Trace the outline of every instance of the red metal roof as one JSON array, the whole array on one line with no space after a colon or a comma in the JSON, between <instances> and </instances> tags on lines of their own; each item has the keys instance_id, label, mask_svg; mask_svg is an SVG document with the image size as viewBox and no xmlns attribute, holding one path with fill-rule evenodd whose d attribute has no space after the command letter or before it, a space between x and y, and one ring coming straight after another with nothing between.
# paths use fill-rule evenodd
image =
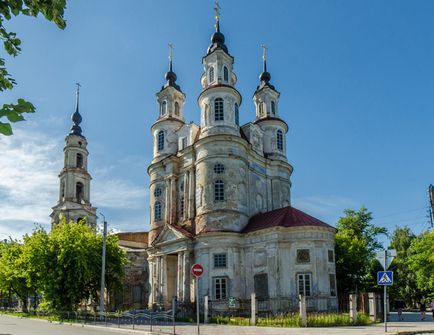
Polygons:
<instances>
[{"instance_id":1,"label":"red metal roof","mask_svg":"<svg viewBox=\"0 0 434 335\"><path fill-rule=\"evenodd\" d=\"M290 206L282 208L263 213L259 213L251 218L246 226L241 233L247 233L258 230L280 226L281 227L311 226L326 227L332 228L330 225L303 212L302 211Z\"/></svg>"}]
</instances>

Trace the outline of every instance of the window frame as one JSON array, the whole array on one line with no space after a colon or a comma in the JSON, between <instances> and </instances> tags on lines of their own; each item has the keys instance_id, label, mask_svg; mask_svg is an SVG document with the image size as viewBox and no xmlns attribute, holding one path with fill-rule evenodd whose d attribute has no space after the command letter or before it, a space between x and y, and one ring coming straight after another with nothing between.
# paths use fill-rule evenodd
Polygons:
<instances>
[{"instance_id":1,"label":"window frame","mask_svg":"<svg viewBox=\"0 0 434 335\"><path fill-rule=\"evenodd\" d=\"M162 194L162 189L160 187L156 187L154 190L154 197L160 197Z\"/></svg>"},{"instance_id":2,"label":"window frame","mask_svg":"<svg viewBox=\"0 0 434 335\"><path fill-rule=\"evenodd\" d=\"M214 166L213 171L214 169L214 173L219 174L223 174L225 172L225 168L223 164L219 163L215 163Z\"/></svg>"},{"instance_id":3,"label":"window frame","mask_svg":"<svg viewBox=\"0 0 434 335\"><path fill-rule=\"evenodd\" d=\"M331 297L335 297L337 296L336 281L336 274L332 273L329 273L329 279L330 295Z\"/></svg>"},{"instance_id":4,"label":"window frame","mask_svg":"<svg viewBox=\"0 0 434 335\"><path fill-rule=\"evenodd\" d=\"M174 112L176 116L179 116L180 114L179 102L178 104L177 100L174 105Z\"/></svg>"},{"instance_id":5,"label":"window frame","mask_svg":"<svg viewBox=\"0 0 434 335\"><path fill-rule=\"evenodd\" d=\"M237 103L235 103L235 108L234 106L235 114L235 122L238 127L239 125L239 107Z\"/></svg>"},{"instance_id":6,"label":"window frame","mask_svg":"<svg viewBox=\"0 0 434 335\"><path fill-rule=\"evenodd\" d=\"M229 82L229 72L227 66L223 66L223 77L225 82Z\"/></svg>"},{"instance_id":7,"label":"window frame","mask_svg":"<svg viewBox=\"0 0 434 335\"><path fill-rule=\"evenodd\" d=\"M157 134L157 152L163 151L164 149L165 136L165 132L162 130L160 130Z\"/></svg>"},{"instance_id":8,"label":"window frame","mask_svg":"<svg viewBox=\"0 0 434 335\"><path fill-rule=\"evenodd\" d=\"M219 276L217 277L213 277L212 280L212 284L213 294L214 300L224 300L228 298L229 294L229 278L226 276ZM223 286L223 282L224 284L224 289Z\"/></svg>"},{"instance_id":9,"label":"window frame","mask_svg":"<svg viewBox=\"0 0 434 335\"><path fill-rule=\"evenodd\" d=\"M276 109L275 102L273 101L271 101L271 113L273 116L276 115Z\"/></svg>"},{"instance_id":10,"label":"window frame","mask_svg":"<svg viewBox=\"0 0 434 335\"><path fill-rule=\"evenodd\" d=\"M217 253L213 254L213 268L218 269L222 269L227 268L227 263L228 265L227 258L227 253Z\"/></svg>"},{"instance_id":11,"label":"window frame","mask_svg":"<svg viewBox=\"0 0 434 335\"><path fill-rule=\"evenodd\" d=\"M76 156L76 168L83 168L84 166L84 158L82 153L77 153Z\"/></svg>"},{"instance_id":12,"label":"window frame","mask_svg":"<svg viewBox=\"0 0 434 335\"><path fill-rule=\"evenodd\" d=\"M312 274L309 272L305 272L301 273L297 273L296 275L297 285L297 291L298 295L302 294L307 297L313 296L312 295ZM303 285L302 288L302 292L300 292L300 288L301 280ZM308 291L308 294L306 294L306 291ZM309 278L308 279L308 280L305 279ZM308 283L308 285L305 284Z\"/></svg>"},{"instance_id":13,"label":"window frame","mask_svg":"<svg viewBox=\"0 0 434 335\"><path fill-rule=\"evenodd\" d=\"M220 97L216 97L214 101L214 121L224 121L224 102L223 98Z\"/></svg>"},{"instance_id":14,"label":"window frame","mask_svg":"<svg viewBox=\"0 0 434 335\"><path fill-rule=\"evenodd\" d=\"M167 102L168 101L164 100L163 101L161 104L161 112L160 110L161 116L165 116L167 113Z\"/></svg>"},{"instance_id":15,"label":"window frame","mask_svg":"<svg viewBox=\"0 0 434 335\"><path fill-rule=\"evenodd\" d=\"M276 139L277 149L281 151L285 150L284 149L283 137L283 133L279 128L276 133Z\"/></svg>"},{"instance_id":16,"label":"window frame","mask_svg":"<svg viewBox=\"0 0 434 335\"><path fill-rule=\"evenodd\" d=\"M215 181L214 182L214 201L224 201L225 199L224 185L224 181L220 179Z\"/></svg>"},{"instance_id":17,"label":"window frame","mask_svg":"<svg viewBox=\"0 0 434 335\"><path fill-rule=\"evenodd\" d=\"M161 221L162 219L162 205L160 201L156 201L154 204L154 221Z\"/></svg>"},{"instance_id":18,"label":"window frame","mask_svg":"<svg viewBox=\"0 0 434 335\"><path fill-rule=\"evenodd\" d=\"M334 251L335 250L329 249L328 250L328 261L329 263L333 263L335 262Z\"/></svg>"},{"instance_id":19,"label":"window frame","mask_svg":"<svg viewBox=\"0 0 434 335\"><path fill-rule=\"evenodd\" d=\"M208 75L209 83L210 83L214 82L215 78L215 71L213 66L210 66L209 70L208 71Z\"/></svg>"}]
</instances>

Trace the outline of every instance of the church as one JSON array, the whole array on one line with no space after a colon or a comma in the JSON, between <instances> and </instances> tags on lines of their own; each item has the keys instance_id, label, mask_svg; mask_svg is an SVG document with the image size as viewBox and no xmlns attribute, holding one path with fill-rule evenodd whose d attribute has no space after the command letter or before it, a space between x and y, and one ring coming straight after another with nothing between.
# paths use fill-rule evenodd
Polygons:
<instances>
[{"instance_id":1,"label":"church","mask_svg":"<svg viewBox=\"0 0 434 335\"><path fill-rule=\"evenodd\" d=\"M266 48L263 57L263 71L253 95L251 122L240 126L239 112L243 97L236 88L237 78L234 67L234 61L220 29L220 21L217 13L215 28L210 44L202 60L204 71L199 79L202 90L197 100L200 114L200 125L184 120L185 95L178 83L170 55L169 69L165 76L165 83L157 94L158 109L155 114L156 119L151 128L153 147L153 158L147 170L150 178L150 227L143 267L149 270L147 286L149 291L147 305L169 307L174 297L182 304L196 301L196 287L201 301L206 294L212 302L224 302L231 298L247 300L254 291L259 301L283 296L296 304L300 293L315 302L317 310L336 310L337 304L334 247L335 228L291 206L291 175L294 168L289 164L286 152L286 137L288 126L279 109L279 92L271 82L271 75L267 70ZM64 148L65 165L60 174L59 199L51 215L53 224L58 223L59 214L73 220L84 218L92 225L96 225L96 210L90 203L90 175L87 170L87 142L80 127L81 117L78 110L78 90L76 110L72 117L74 123ZM190 272L193 263L200 263L205 270L197 283Z\"/></svg>"}]
</instances>

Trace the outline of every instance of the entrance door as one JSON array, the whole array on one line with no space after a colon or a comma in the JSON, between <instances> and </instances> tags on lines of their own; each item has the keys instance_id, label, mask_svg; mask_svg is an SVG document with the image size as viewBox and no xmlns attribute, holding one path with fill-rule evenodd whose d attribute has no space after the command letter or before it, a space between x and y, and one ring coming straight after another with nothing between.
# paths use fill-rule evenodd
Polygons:
<instances>
[{"instance_id":1,"label":"entrance door","mask_svg":"<svg viewBox=\"0 0 434 335\"><path fill-rule=\"evenodd\" d=\"M174 255L168 255L167 258L167 272L166 270L167 276L167 301L170 305L173 297L177 295L177 286L178 264L178 258L177 254L172 254Z\"/></svg>"}]
</instances>

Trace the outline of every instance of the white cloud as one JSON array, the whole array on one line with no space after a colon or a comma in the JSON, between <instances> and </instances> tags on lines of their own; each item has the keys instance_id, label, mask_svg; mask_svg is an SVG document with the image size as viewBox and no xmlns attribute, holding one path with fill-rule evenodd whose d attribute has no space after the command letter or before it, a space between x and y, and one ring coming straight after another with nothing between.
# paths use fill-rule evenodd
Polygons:
<instances>
[{"instance_id":1,"label":"white cloud","mask_svg":"<svg viewBox=\"0 0 434 335\"><path fill-rule=\"evenodd\" d=\"M58 198L59 186L58 175L63 165L63 137L54 138L44 133L36 131L25 130L16 129L14 135L9 137L0 136L0 151L2 155L0 161L0 239L6 238L10 235L14 238L20 238L23 234L32 232L35 221L49 228L50 224L49 215ZM139 222L134 221L138 211L142 214L147 210L147 191L145 185L136 185L132 181L112 176L118 169L109 167L99 168L96 161L94 164L96 172L91 187L91 200L93 205L116 212L116 216L122 217L123 228L130 230L126 223L132 222L135 229ZM143 226L147 223L143 222Z\"/></svg>"}]
</instances>

